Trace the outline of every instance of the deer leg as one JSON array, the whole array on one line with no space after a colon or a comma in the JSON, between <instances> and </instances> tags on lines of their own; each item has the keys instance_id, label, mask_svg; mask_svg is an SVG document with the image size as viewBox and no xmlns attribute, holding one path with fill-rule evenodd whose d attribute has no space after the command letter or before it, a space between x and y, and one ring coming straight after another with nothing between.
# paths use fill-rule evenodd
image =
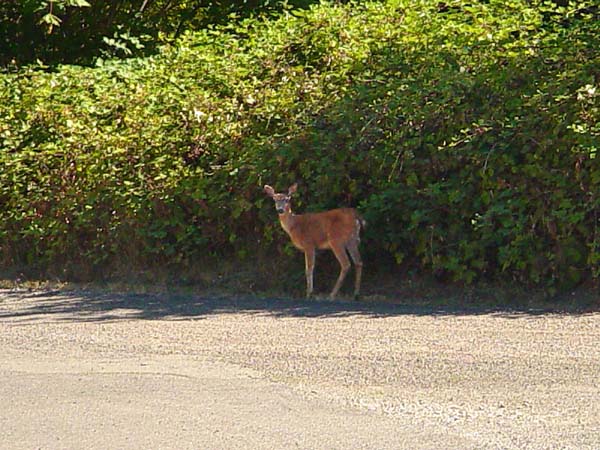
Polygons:
<instances>
[{"instance_id":1,"label":"deer leg","mask_svg":"<svg viewBox=\"0 0 600 450\"><path fill-rule=\"evenodd\" d=\"M313 277L315 261L315 249L311 250L305 250L305 265L306 283L307 287L306 292L306 297L309 299L313 292Z\"/></svg>"},{"instance_id":2,"label":"deer leg","mask_svg":"<svg viewBox=\"0 0 600 450\"><path fill-rule=\"evenodd\" d=\"M358 298L360 290L363 263L358 248L358 242L352 242L348 244L347 249L355 266L355 282L354 297Z\"/></svg>"},{"instance_id":3,"label":"deer leg","mask_svg":"<svg viewBox=\"0 0 600 450\"><path fill-rule=\"evenodd\" d=\"M341 267L339 276L333 289L330 295L331 299L335 298L344 280L351 265L347 254L344 246L337 246L332 245L331 248Z\"/></svg>"}]
</instances>

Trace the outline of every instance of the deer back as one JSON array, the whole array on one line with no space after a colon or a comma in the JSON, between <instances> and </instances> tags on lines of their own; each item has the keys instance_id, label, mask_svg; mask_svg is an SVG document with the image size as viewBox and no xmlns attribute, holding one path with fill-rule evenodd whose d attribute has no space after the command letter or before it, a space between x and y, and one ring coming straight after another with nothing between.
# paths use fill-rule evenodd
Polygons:
<instances>
[{"instance_id":1,"label":"deer back","mask_svg":"<svg viewBox=\"0 0 600 450\"><path fill-rule=\"evenodd\" d=\"M361 223L361 220L354 208L340 208L323 212L294 215L287 219L281 218L282 226L289 235L294 245L298 248L302 250L313 248L325 249L329 248L333 245L344 245L353 240L358 240Z\"/></svg>"}]
</instances>

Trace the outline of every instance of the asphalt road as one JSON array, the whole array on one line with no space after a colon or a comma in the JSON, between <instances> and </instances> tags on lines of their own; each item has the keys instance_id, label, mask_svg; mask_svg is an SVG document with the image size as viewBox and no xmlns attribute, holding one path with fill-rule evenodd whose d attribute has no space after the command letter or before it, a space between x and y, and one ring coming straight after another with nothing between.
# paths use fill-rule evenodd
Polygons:
<instances>
[{"instance_id":1,"label":"asphalt road","mask_svg":"<svg viewBox=\"0 0 600 450\"><path fill-rule=\"evenodd\" d=\"M159 295L105 294L99 292L23 291L0 291L0 449L289 449L600 449L600 313L568 314L537 311L439 310L424 308L353 303Z\"/></svg>"}]
</instances>

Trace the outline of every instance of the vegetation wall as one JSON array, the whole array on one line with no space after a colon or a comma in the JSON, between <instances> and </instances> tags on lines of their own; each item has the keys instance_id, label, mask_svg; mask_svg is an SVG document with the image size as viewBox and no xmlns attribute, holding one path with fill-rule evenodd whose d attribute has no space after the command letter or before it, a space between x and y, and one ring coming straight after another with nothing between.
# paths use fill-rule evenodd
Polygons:
<instances>
[{"instance_id":1,"label":"vegetation wall","mask_svg":"<svg viewBox=\"0 0 600 450\"><path fill-rule=\"evenodd\" d=\"M259 253L282 259L289 248L270 201L261 191L266 182L282 190L295 181L301 183L295 207L300 213L345 205L358 207L369 224L365 235L367 264L376 265L385 260L419 272L468 283L483 279L502 279L565 288L600 276L599 186L600 182L600 28L597 8L582 3L565 6L521 0L462 1L392 0L344 5L323 3L306 10L286 10L277 17L256 17L184 34L152 56L124 60L100 59L91 67L64 65L45 70L32 66L0 76L0 261L4 267L27 267L58 276L106 277L127 267L160 267L183 271L199 266L211 256L250 261Z\"/></svg>"}]
</instances>

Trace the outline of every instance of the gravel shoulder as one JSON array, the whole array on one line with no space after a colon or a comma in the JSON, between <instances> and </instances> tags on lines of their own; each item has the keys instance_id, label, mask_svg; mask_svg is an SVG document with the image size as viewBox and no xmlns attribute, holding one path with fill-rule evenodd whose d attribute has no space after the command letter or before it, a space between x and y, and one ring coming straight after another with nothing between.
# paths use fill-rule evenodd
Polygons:
<instances>
[{"instance_id":1,"label":"gravel shoulder","mask_svg":"<svg viewBox=\"0 0 600 450\"><path fill-rule=\"evenodd\" d=\"M0 298L0 449L193 448L278 449L282 448L455 449L595 449L600 448L600 313L567 314L537 311L437 310L406 306L295 301L283 299L213 298L178 295L140 295L77 291L3 291Z\"/></svg>"}]
</instances>

